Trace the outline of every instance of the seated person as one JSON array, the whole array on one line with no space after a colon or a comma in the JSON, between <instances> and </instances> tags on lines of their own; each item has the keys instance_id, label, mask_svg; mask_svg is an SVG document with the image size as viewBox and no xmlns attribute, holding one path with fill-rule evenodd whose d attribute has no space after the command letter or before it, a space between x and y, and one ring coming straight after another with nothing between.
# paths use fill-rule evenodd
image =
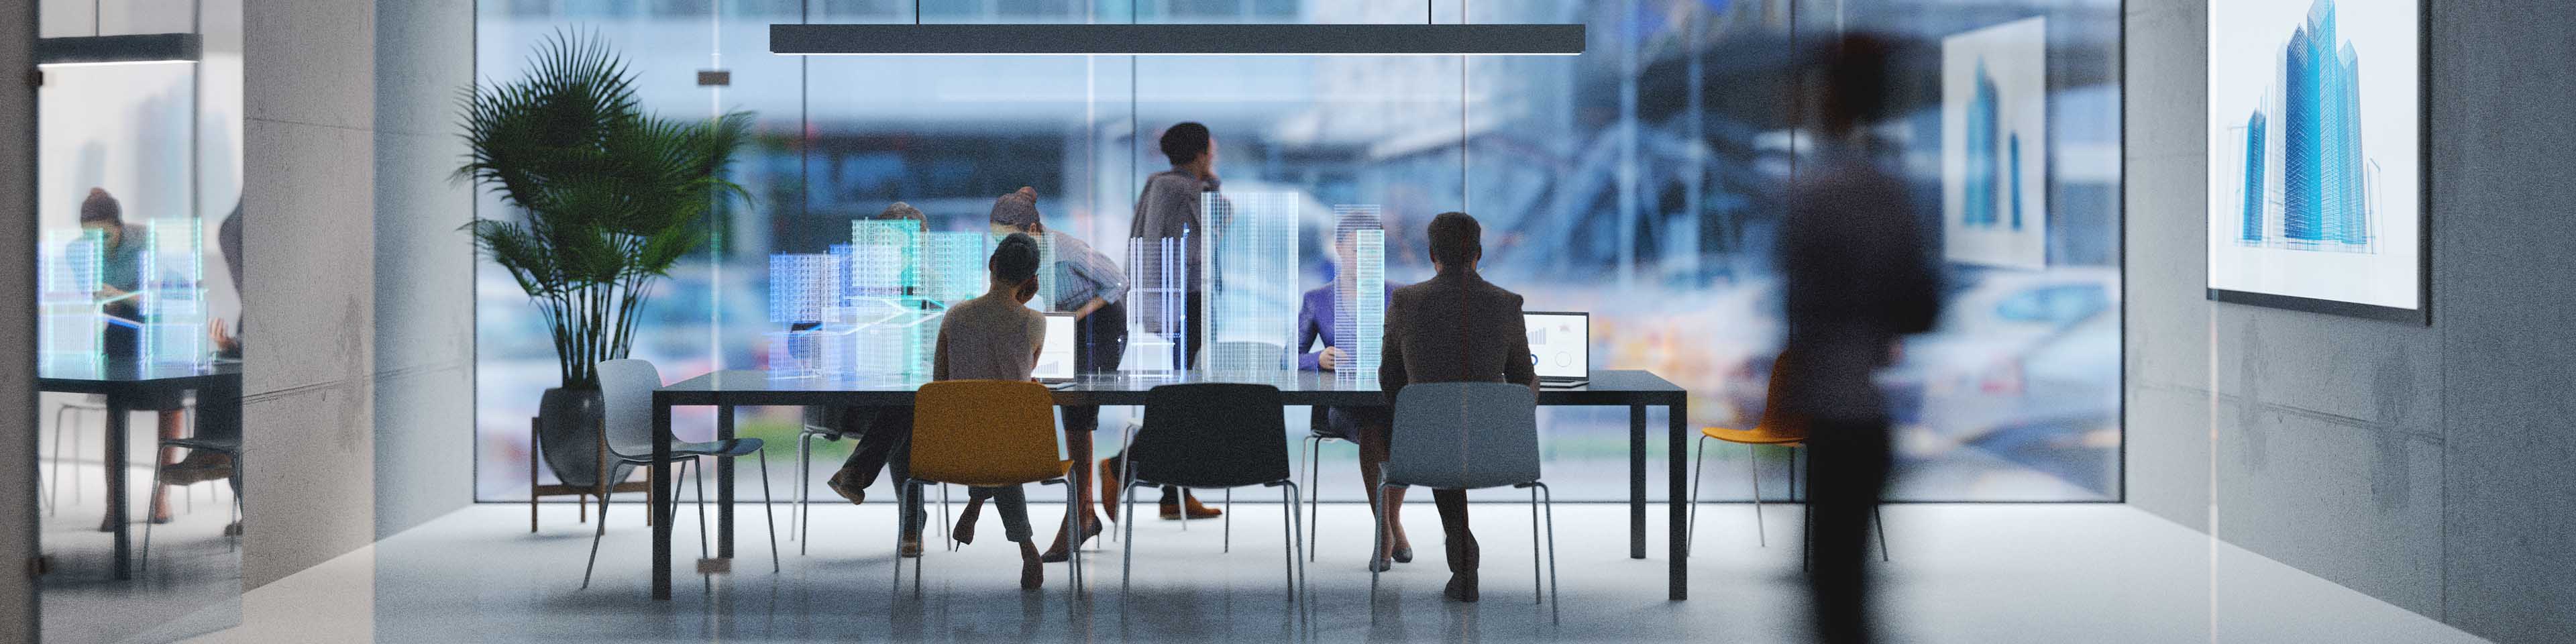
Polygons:
<instances>
[{"instance_id":1,"label":"seated person","mask_svg":"<svg viewBox=\"0 0 2576 644\"><path fill-rule=\"evenodd\" d=\"M1353 232L1364 229L1382 229L1382 223L1372 215L1346 215L1337 222L1335 246L1336 278L1333 283L1305 292L1298 317L1299 369L1306 371L1336 372L1352 362L1336 324L1343 289L1349 288L1341 278L1358 269ZM1372 509L1378 507L1380 468L1387 458L1386 432L1392 421L1390 410L1384 407L1315 407L1311 424L1317 434L1352 441L1360 446L1360 471ZM1393 522L1390 538L1384 541L1386 551L1370 553L1370 567L1378 572L1390 569L1390 563L1409 563L1414 556L1400 522ZM1388 495L1388 515L1399 518L1403 489ZM1391 288L1382 287L1374 296L1382 303Z\"/></svg>"},{"instance_id":2,"label":"seated person","mask_svg":"<svg viewBox=\"0 0 2576 644\"><path fill-rule=\"evenodd\" d=\"M989 261L990 283L988 293L949 308L941 322L934 352L933 379L939 381L967 379L1029 381L1045 339L1045 315L1025 306L1037 293L1036 271L1041 257L1034 239L1017 232L1001 240ZM1007 539L1019 545L1023 565L1021 587L1034 590L1042 585L1042 557L1034 544L1022 488L1015 486L970 488L970 501L952 534L960 543L971 543L973 524L983 502L989 498L998 506ZM910 512L920 514L916 505Z\"/></svg>"},{"instance_id":3,"label":"seated person","mask_svg":"<svg viewBox=\"0 0 2576 644\"><path fill-rule=\"evenodd\" d=\"M1391 404L1406 384L1449 382L1507 382L1537 388L1521 307L1523 297L1485 281L1476 270L1481 256L1480 225L1470 216L1454 212L1439 215L1428 225L1429 250L1437 275L1431 280L1392 291L1387 311L1380 379ZM1478 600L1477 573L1480 549L1469 529L1466 500L1463 490L1434 490L1434 497L1446 537L1446 553L1452 576L1442 595L1450 601L1471 602Z\"/></svg>"},{"instance_id":4,"label":"seated person","mask_svg":"<svg viewBox=\"0 0 2576 644\"><path fill-rule=\"evenodd\" d=\"M898 481L908 472L908 460L899 453L909 436L913 422L912 407L815 406L805 408L805 425L829 430L854 439L853 451L842 467L827 479L827 487L854 504L864 503L866 491L883 471L891 470ZM873 217L878 220L911 221L927 226L922 213L907 203L897 201ZM916 521L906 525L899 552L903 557L917 557L921 554L920 535L922 525ZM912 502L917 507L921 501L917 495Z\"/></svg>"},{"instance_id":5,"label":"seated person","mask_svg":"<svg viewBox=\"0 0 2576 644\"><path fill-rule=\"evenodd\" d=\"M1075 358L1078 374L1116 374L1126 343L1127 326L1124 299L1127 278L1116 263L1070 233L1046 227L1036 206L1037 192L1029 186L997 198L989 216L990 231L1000 236L1023 232L1051 245L1055 266L1040 269L1056 271L1053 310L1071 312L1076 319ZM1078 539L1061 528L1052 545L1044 551L1044 560L1050 563L1069 561L1070 550L1102 532L1100 517L1092 511L1093 433L1098 429L1099 407L1095 405L1061 406L1067 452L1073 463L1069 471L1083 510Z\"/></svg>"},{"instance_id":6,"label":"seated person","mask_svg":"<svg viewBox=\"0 0 2576 644\"><path fill-rule=\"evenodd\" d=\"M97 296L109 318L102 339L105 356L110 364L132 365L142 358L140 331L143 315L137 303L144 277L141 273L149 249L147 228L122 222L121 203L103 188L93 188L79 207L79 225L102 234L99 252L100 290ZM175 390L158 394L126 398L129 411L158 411L158 436L162 439L181 438L185 419L185 397ZM149 521L158 524L171 521L166 487L151 490ZM155 449L156 466L174 465L172 449ZM113 531L115 527L104 517L100 531ZM107 476L119 476L123 473L112 471Z\"/></svg>"}]
</instances>

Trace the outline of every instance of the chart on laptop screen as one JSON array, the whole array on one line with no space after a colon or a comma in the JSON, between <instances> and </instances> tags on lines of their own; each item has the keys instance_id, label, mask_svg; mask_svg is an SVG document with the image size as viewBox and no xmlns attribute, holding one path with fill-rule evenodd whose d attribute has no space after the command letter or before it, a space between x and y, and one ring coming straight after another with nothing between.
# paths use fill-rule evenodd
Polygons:
<instances>
[{"instance_id":1,"label":"chart on laptop screen","mask_svg":"<svg viewBox=\"0 0 2576 644\"><path fill-rule=\"evenodd\" d=\"M1068 314L1049 314L1046 318L1045 338L1032 377L1042 381L1071 380L1076 374L1075 356L1076 352L1075 329L1075 318Z\"/></svg>"},{"instance_id":2,"label":"chart on laptop screen","mask_svg":"<svg viewBox=\"0 0 2576 644\"><path fill-rule=\"evenodd\" d=\"M1581 313L1544 313L1533 312L1524 314L1534 372L1541 378L1561 380L1589 378L1589 340L1588 315Z\"/></svg>"}]
</instances>

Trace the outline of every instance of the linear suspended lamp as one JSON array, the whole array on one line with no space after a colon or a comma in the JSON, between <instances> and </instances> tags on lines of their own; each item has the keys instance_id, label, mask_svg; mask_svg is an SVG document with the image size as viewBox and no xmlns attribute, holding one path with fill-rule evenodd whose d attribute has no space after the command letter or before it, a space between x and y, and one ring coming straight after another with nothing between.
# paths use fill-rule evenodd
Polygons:
<instances>
[{"instance_id":1,"label":"linear suspended lamp","mask_svg":"<svg viewBox=\"0 0 2576 644\"><path fill-rule=\"evenodd\" d=\"M1584 53L1585 24L861 24L771 24L770 52L782 55L852 55L875 56L928 55L1313 56L1569 56Z\"/></svg>"},{"instance_id":2,"label":"linear suspended lamp","mask_svg":"<svg viewBox=\"0 0 2576 644\"><path fill-rule=\"evenodd\" d=\"M203 39L195 32L122 35L40 38L37 44L37 62L41 65L184 62L200 60Z\"/></svg>"}]
</instances>

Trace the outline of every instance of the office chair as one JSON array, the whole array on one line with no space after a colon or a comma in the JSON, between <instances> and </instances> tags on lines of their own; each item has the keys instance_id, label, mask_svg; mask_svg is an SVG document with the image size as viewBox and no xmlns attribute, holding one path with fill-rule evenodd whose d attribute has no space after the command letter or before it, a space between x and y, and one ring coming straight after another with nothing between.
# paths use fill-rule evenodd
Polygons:
<instances>
[{"instance_id":1,"label":"office chair","mask_svg":"<svg viewBox=\"0 0 2576 644\"><path fill-rule=\"evenodd\" d=\"M1540 454L1537 436L1535 392L1526 386L1504 382L1411 383L1397 394L1389 460L1385 463L1379 498L1385 498L1389 489L1412 486L1449 490L1466 490L1502 487L1531 490L1534 602L1549 602L1552 624L1558 620L1551 491L1541 480ZM1375 553L1384 551L1391 521L1382 503L1376 514ZM1546 574L1540 575L1540 509L1546 509ZM1373 569L1371 580L1373 593L1381 573ZM1546 583L1546 592L1539 590L1542 575Z\"/></svg>"},{"instance_id":2,"label":"office chair","mask_svg":"<svg viewBox=\"0 0 2576 644\"><path fill-rule=\"evenodd\" d=\"M239 438L217 439L175 438L160 440L153 453L156 459L162 451L172 448L182 448L194 451L205 451L223 454L233 460L232 474L227 481L235 491L229 524L239 521L241 516L241 498L240 491L245 461L242 457L242 444ZM139 569L148 571L154 521L144 521L145 527L139 554ZM166 468L155 465L152 487L146 488L147 495L160 490L164 484L163 473ZM239 534L227 529L228 549L238 549Z\"/></svg>"},{"instance_id":3,"label":"office chair","mask_svg":"<svg viewBox=\"0 0 2576 644\"><path fill-rule=\"evenodd\" d=\"M1072 461L1058 457L1061 446L1056 432L1052 393L1042 384L1024 381L956 380L925 383L916 394L908 478L897 482L898 514L894 535L898 549L909 519L902 516L913 505L900 496L919 493L917 483L957 484L972 487L998 487L1035 483L1066 486L1066 531L1079 530L1079 492L1070 482L1068 468ZM1069 594L1078 601L1084 576L1081 548L1072 548L1068 578ZM918 596L924 556L914 558L914 592ZM895 558L893 579L896 592L902 588L902 559Z\"/></svg>"},{"instance_id":4,"label":"office chair","mask_svg":"<svg viewBox=\"0 0 2576 644\"><path fill-rule=\"evenodd\" d=\"M1784 375L1789 369L1788 355L1783 354L1774 360L1767 385L1764 408L1755 426L1749 429L1736 429L1712 426L1703 428L1697 443L1692 489L1690 525L1686 532L1685 555L1695 550L1696 519L1699 512L1700 480L1705 471L1705 454L1708 439L1746 445L1754 509L1757 522L1757 544L1767 549L1767 532L1762 511L1762 495L1759 487L1758 446L1778 446L1793 450L1790 472L1791 498L1796 499L1796 482L1799 468L1795 450L1803 447L1807 436L1806 427L1779 415L1779 397L1783 390ZM1874 507L1872 520L1878 532L1883 561L1890 560L1882 521Z\"/></svg>"},{"instance_id":5,"label":"office chair","mask_svg":"<svg viewBox=\"0 0 2576 644\"><path fill-rule=\"evenodd\" d=\"M1256 485L1282 488L1289 601L1296 604L1305 587L1301 551L1298 488L1284 442L1284 399L1275 386L1256 384L1204 383L1155 386L1148 394L1144 425L1126 448L1125 486L1177 486L1185 488L1230 488ZM1121 582L1122 593L1128 589L1132 578L1134 521L1125 522L1125 553ZM1124 499L1128 516L1133 516L1136 495L1128 494ZM1230 551L1230 527L1225 537Z\"/></svg>"},{"instance_id":6,"label":"office chair","mask_svg":"<svg viewBox=\"0 0 2576 644\"><path fill-rule=\"evenodd\" d=\"M651 468L653 460L652 392L663 385L657 369L648 360L623 359L600 362L597 366L603 405L603 431L609 453L626 465ZM705 507L704 466L699 457L733 457L756 454L759 458L763 497L773 559L773 574L780 571L777 537L763 441L753 438L694 443L681 442L672 438L668 458L684 469L695 462L696 501L701 532L701 558L709 557ZM605 516L608 504L604 501L581 588L589 586L600 542L608 522ZM653 480L652 486L672 485L671 506L650 508L662 522L675 519L677 482Z\"/></svg>"}]
</instances>

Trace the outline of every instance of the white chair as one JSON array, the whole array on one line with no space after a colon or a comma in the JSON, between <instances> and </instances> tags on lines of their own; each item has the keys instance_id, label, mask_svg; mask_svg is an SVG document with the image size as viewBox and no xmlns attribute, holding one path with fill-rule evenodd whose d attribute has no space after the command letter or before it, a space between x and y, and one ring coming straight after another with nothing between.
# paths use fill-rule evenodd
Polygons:
<instances>
[{"instance_id":1,"label":"white chair","mask_svg":"<svg viewBox=\"0 0 2576 644\"><path fill-rule=\"evenodd\" d=\"M628 464L647 467L653 465L652 393L664 384L653 364L638 358L605 361L597 364L603 404L603 431L611 455ZM777 541L763 441L754 437L701 443L685 443L672 439L668 459L684 467L705 457L759 456L764 510L768 523L774 573L780 571ZM701 531L701 558L708 557L703 463L695 469L696 500ZM595 565L599 543L608 523L605 515L609 503L603 502L582 586L587 589ZM667 508L652 508L660 522L675 519L677 482L654 481L654 485L672 485L672 505Z\"/></svg>"}]
</instances>

